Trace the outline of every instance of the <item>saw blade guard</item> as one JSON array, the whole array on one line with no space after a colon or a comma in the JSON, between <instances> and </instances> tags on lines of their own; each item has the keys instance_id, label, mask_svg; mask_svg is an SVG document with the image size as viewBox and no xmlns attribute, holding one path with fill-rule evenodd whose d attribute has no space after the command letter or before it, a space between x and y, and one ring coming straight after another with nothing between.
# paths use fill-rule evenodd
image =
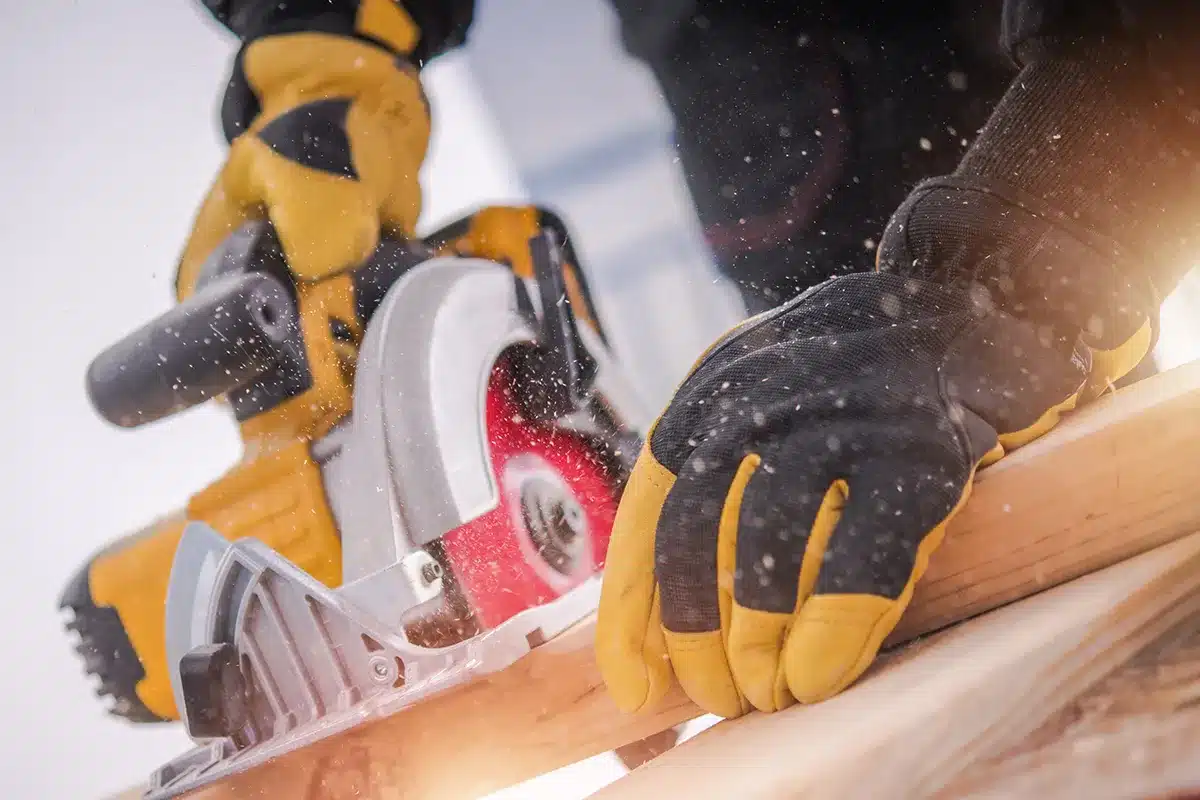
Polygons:
<instances>
[{"instance_id":1,"label":"saw blade guard","mask_svg":"<svg viewBox=\"0 0 1200 800\"><path fill-rule=\"evenodd\" d=\"M602 566L619 492L650 419L598 335L569 318L570 310L534 279L522 279L495 262L454 257L430 259L406 273L388 292L366 329L357 364L353 413L313 449L342 538L344 583L332 590L256 540L228 541L202 523L187 527L177 550L167 600L167 648L177 705L197 748L154 773L148 798L169 798L377 716L388 715L482 673L502 669L595 609ZM569 350L565 364L544 346L549 338ZM542 254L554 270L552 240Z\"/></svg>"},{"instance_id":2,"label":"saw blade guard","mask_svg":"<svg viewBox=\"0 0 1200 800\"><path fill-rule=\"evenodd\" d=\"M430 260L405 275L388 294L365 333L356 375L353 418L315 452L342 538L343 594L387 623L399 627L413 618L406 597L397 597L393 587L406 579L401 563L416 550L435 552L460 600L467 604L443 619L490 629L523 609L550 600L590 577L602 566L623 471L636 452L642 421L599 339L568 322L553 352L574 335L580 350L568 363L586 363L588 369L570 372L545 357L546 329L558 325L569 310L540 296L541 283L516 278L508 268L486 260L447 258ZM554 274L560 274L551 250L544 250Z\"/></svg>"}]
</instances>

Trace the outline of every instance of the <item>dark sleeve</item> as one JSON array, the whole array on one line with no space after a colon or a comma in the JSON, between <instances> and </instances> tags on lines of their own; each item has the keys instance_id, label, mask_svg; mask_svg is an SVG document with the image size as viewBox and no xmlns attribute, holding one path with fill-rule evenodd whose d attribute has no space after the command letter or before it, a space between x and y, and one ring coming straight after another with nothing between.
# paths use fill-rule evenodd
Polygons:
<instances>
[{"instance_id":1,"label":"dark sleeve","mask_svg":"<svg viewBox=\"0 0 1200 800\"><path fill-rule=\"evenodd\" d=\"M200 0L219 22L245 41L273 33L315 30L362 36L356 29L356 21L362 8L377 0L291 0L285 3L274 0ZM378 2L396 3L406 11L421 32L420 40L412 52L404 54L420 66L429 60L463 43L473 18L475 0L378 0ZM393 43L376 41L386 46Z\"/></svg>"},{"instance_id":2,"label":"dark sleeve","mask_svg":"<svg viewBox=\"0 0 1200 800\"><path fill-rule=\"evenodd\" d=\"M1056 41L1093 36L1118 36L1131 38L1143 47L1150 64L1167 89L1167 96L1186 105L1184 111L1194 119L1200 119L1200 66L1194 57L1200 42L1200 4L1183 0L1005 0L1001 28L1002 45L1017 64L1024 64L1041 48L1054 46Z\"/></svg>"},{"instance_id":3,"label":"dark sleeve","mask_svg":"<svg viewBox=\"0 0 1200 800\"><path fill-rule=\"evenodd\" d=\"M419 69L432 59L462 44L465 40L474 16L474 0L287 0L200 0L218 21L241 39L243 46L236 59L222 104L221 120L226 139L231 141L247 127L259 111L258 101L247 84L241 68L242 53L253 40L272 35L301 32L319 32L359 39L390 51ZM372 6L396 4L406 12L419 31L419 39L413 47L365 32L361 20L374 11Z\"/></svg>"}]
</instances>

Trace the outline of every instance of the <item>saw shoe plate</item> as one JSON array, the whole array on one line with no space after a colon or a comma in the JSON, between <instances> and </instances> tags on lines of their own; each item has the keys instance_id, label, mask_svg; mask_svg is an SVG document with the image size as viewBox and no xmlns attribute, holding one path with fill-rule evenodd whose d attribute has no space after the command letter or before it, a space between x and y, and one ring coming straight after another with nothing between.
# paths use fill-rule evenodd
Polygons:
<instances>
[{"instance_id":1,"label":"saw shoe plate","mask_svg":"<svg viewBox=\"0 0 1200 800\"><path fill-rule=\"evenodd\" d=\"M263 543L247 538L232 543L202 524L188 526L177 550L167 601L167 651L175 697L197 748L161 768L152 777L148 800L176 797L356 725L392 714L475 678L503 669L596 609L601 572L622 483L646 425L644 413L607 349L591 331L546 316L565 313L502 265L477 259L432 259L409 271L388 292L365 333L357 364L352 417L312 449L341 535L343 583L332 589ZM557 328L589 353L591 376L568 393L546 392L545 378L567 373L529 370L528 354L544 352L545 331Z\"/></svg>"}]
</instances>

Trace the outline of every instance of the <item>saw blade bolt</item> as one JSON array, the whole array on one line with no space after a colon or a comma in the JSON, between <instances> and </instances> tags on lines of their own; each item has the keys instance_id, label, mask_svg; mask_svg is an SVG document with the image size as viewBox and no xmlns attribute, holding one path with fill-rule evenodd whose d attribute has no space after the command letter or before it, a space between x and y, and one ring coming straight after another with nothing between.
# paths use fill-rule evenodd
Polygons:
<instances>
[{"instance_id":1,"label":"saw blade bolt","mask_svg":"<svg viewBox=\"0 0 1200 800\"><path fill-rule=\"evenodd\" d=\"M528 479L522 488L521 497L523 517L529 534L542 558L555 569L567 575L571 570L573 561L578 557L577 544L585 532L585 521L582 509L573 496L557 483L538 477Z\"/></svg>"},{"instance_id":2,"label":"saw blade bolt","mask_svg":"<svg viewBox=\"0 0 1200 800\"><path fill-rule=\"evenodd\" d=\"M440 564L436 561L432 561L423 565L420 573L422 579L426 585L431 585L443 577L443 570Z\"/></svg>"},{"instance_id":3,"label":"saw blade bolt","mask_svg":"<svg viewBox=\"0 0 1200 800\"><path fill-rule=\"evenodd\" d=\"M385 657L376 655L372 657L369 661L372 679L381 684L389 684L396 680L397 672L395 665L390 660Z\"/></svg>"}]
</instances>

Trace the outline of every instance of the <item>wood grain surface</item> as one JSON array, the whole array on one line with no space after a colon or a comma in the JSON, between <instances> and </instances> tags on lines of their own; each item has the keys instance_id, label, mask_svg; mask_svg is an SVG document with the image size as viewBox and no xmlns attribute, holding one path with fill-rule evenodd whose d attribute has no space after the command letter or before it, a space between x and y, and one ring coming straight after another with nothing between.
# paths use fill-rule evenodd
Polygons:
<instances>
[{"instance_id":1,"label":"wood grain surface","mask_svg":"<svg viewBox=\"0 0 1200 800\"><path fill-rule=\"evenodd\" d=\"M1018 743L970 766L938 796L942 798L1058 797L1131 798L1200 797L1200 614L1193 613L1050 717L1035 732Z\"/></svg>"},{"instance_id":2,"label":"wood grain surface","mask_svg":"<svg viewBox=\"0 0 1200 800\"><path fill-rule=\"evenodd\" d=\"M595 800L656 797L725 798L777 800L784 798L958 798L978 795L1011 798L1146 798L1160 796L1200 778L1195 711L1171 717L1199 695L1196 631L1200 620L1200 537L1199 533L959 625L891 655L855 687L822 704L718 723L594 795ZM1122 736L1121 727L1133 723L1145 733L1164 719L1173 720L1150 736ZM1157 750L1137 749L1151 737L1163 744ZM1159 686L1153 697L1142 696L1147 684ZM1089 744L1092 733L1100 733L1100 742Z\"/></svg>"},{"instance_id":3,"label":"wood grain surface","mask_svg":"<svg viewBox=\"0 0 1200 800\"><path fill-rule=\"evenodd\" d=\"M1107 397L1070 417L1056 431L980 473L974 497L956 521L914 597L913 605L889 643L893 645L1116 563L1200 529L1200 363L1161 374ZM474 798L639 739L698 716L702 712L677 691L651 712L634 716L620 714L605 693L592 655L593 620L587 620L543 645L508 670L427 701L394 716L313 745L191 795L192 800L231 800L235 798L431 798ZM677 761L677 748L636 773ZM766 725L785 725L804 716L789 713ZM982 649L1005 647L984 637L973 638ZM962 668L958 662L938 662L951 672ZM759 741L768 750L776 746L768 737ZM968 751L946 745L959 758ZM754 725L772 717L753 715Z\"/></svg>"}]
</instances>

